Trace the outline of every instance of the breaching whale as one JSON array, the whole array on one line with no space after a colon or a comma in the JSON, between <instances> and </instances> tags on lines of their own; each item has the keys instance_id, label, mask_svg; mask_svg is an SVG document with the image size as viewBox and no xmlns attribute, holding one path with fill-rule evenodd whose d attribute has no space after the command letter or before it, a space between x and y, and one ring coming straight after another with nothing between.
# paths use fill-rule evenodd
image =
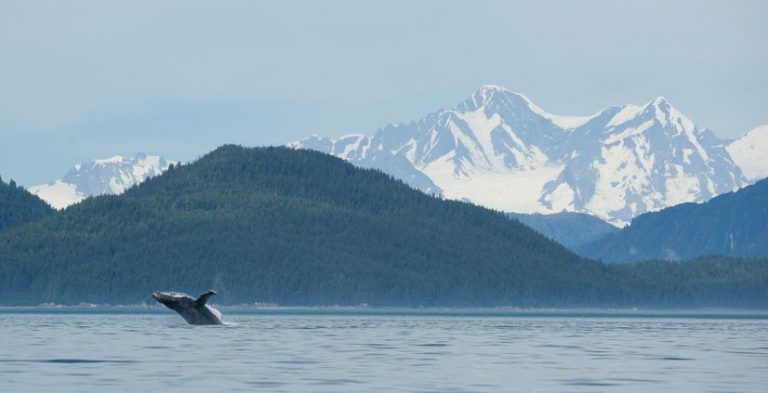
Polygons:
<instances>
[{"instance_id":1,"label":"breaching whale","mask_svg":"<svg viewBox=\"0 0 768 393\"><path fill-rule=\"evenodd\" d=\"M170 292L156 292L152 294L153 298L167 307L175 311L185 319L191 325L222 325L222 315L220 311L213 307L206 304L208 299L217 293L212 290L208 290L202 294L196 299L184 293Z\"/></svg>"}]
</instances>

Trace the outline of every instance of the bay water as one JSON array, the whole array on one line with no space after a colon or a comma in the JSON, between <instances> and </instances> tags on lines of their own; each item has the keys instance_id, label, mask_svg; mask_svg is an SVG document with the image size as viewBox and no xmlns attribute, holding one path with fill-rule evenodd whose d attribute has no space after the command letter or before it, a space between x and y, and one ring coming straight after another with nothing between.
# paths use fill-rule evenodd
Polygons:
<instances>
[{"instance_id":1,"label":"bay water","mask_svg":"<svg viewBox=\"0 0 768 393\"><path fill-rule=\"evenodd\" d=\"M663 391L686 392L768 392L768 314L737 313L531 312L488 310L381 310L311 309L225 310L225 326L188 326L177 314L164 310L5 308L0 309L0 392L212 392L245 391L288 392L586 392L599 391L636 392Z\"/></svg>"}]
</instances>

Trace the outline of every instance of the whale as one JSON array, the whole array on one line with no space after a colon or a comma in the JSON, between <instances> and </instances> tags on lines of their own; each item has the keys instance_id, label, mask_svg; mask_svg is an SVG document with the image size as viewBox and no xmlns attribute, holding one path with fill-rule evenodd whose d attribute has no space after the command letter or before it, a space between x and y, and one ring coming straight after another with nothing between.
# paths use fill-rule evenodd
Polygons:
<instances>
[{"instance_id":1,"label":"whale","mask_svg":"<svg viewBox=\"0 0 768 393\"><path fill-rule=\"evenodd\" d=\"M206 304L209 298L217 293L213 290L209 290L199 295L196 299L184 293L176 292L154 292L152 296L155 300L172 310L176 311L185 321L191 325L219 325L223 324L223 318L221 313L218 309Z\"/></svg>"}]
</instances>

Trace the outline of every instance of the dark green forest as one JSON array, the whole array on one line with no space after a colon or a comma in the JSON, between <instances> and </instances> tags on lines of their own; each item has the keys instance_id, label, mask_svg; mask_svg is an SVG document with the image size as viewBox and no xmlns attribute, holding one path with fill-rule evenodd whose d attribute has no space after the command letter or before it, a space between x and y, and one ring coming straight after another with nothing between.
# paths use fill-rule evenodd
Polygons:
<instances>
[{"instance_id":1,"label":"dark green forest","mask_svg":"<svg viewBox=\"0 0 768 393\"><path fill-rule=\"evenodd\" d=\"M316 152L275 147L250 148L228 145L213 151L190 165L176 166L119 196L92 197L52 216L0 234L0 294L3 304L80 303L120 304L145 302L155 290L177 290L194 293L213 287L220 292L217 302L229 304L263 302L290 305L368 304L374 306L522 306L526 307L629 306L670 307L704 306L765 308L768 304L768 260L740 260L715 257L680 263L650 262L613 267L583 258L500 213L468 204L441 200L418 192L380 172L357 168L339 159Z\"/></svg>"},{"instance_id":2,"label":"dark green forest","mask_svg":"<svg viewBox=\"0 0 768 393\"><path fill-rule=\"evenodd\" d=\"M53 214L53 209L47 204L36 196L30 193L25 188L18 186L12 179L7 184L0 177L0 232L31 222L44 218Z\"/></svg>"}]
</instances>

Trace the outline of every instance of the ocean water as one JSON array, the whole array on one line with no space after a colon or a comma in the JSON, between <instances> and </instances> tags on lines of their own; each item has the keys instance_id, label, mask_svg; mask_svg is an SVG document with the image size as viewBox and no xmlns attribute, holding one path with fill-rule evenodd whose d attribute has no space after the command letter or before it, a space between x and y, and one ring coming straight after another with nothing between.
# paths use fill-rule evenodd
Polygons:
<instances>
[{"instance_id":1,"label":"ocean water","mask_svg":"<svg viewBox=\"0 0 768 393\"><path fill-rule=\"evenodd\" d=\"M225 326L189 326L174 313L154 309L150 312L19 309L1 309L0 314L0 392L216 392L237 391L296 392L624 392L768 392L768 315L648 315L597 313L413 312L357 312L318 310L225 312Z\"/></svg>"}]
</instances>

